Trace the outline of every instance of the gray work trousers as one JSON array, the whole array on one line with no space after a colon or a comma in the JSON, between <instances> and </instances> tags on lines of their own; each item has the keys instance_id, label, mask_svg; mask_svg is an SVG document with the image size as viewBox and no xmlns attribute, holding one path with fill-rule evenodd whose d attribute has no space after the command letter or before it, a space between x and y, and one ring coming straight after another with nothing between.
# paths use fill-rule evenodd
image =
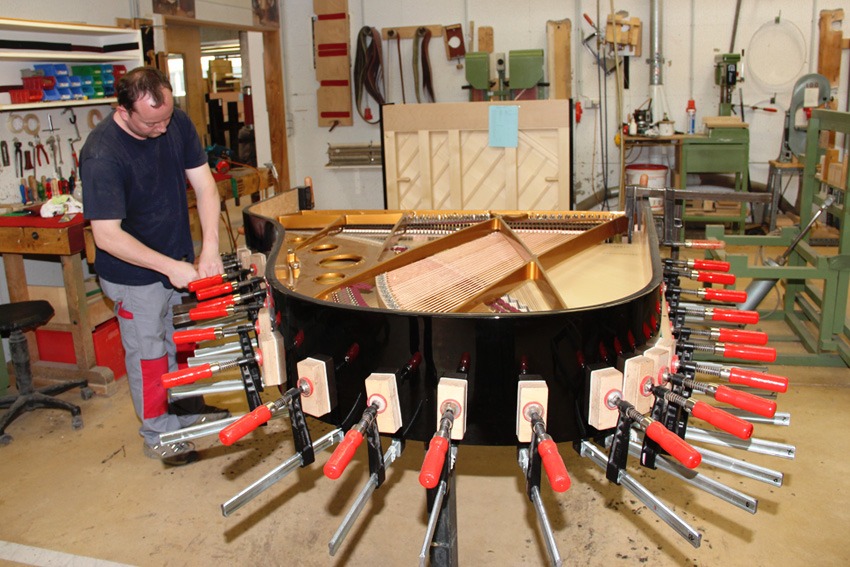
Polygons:
<instances>
[{"instance_id":1,"label":"gray work trousers","mask_svg":"<svg viewBox=\"0 0 850 567\"><path fill-rule=\"evenodd\" d=\"M159 435L191 425L198 419L197 413L175 415L169 412L167 393L161 382L161 374L177 370L176 349L172 336L174 331L172 307L181 303L181 293L160 283L140 286L132 286L113 283L100 278L102 291L116 304L114 308L120 330L130 391L136 413L142 422L139 432L148 445L159 445ZM186 403L180 402L184 409L199 412L203 405L203 397L192 398L188 408Z\"/></svg>"}]
</instances>

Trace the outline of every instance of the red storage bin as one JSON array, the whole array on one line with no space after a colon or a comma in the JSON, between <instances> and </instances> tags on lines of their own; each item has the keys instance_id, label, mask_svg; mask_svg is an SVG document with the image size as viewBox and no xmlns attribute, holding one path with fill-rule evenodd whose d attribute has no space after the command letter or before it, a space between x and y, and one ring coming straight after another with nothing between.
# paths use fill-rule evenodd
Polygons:
<instances>
[{"instance_id":1,"label":"red storage bin","mask_svg":"<svg viewBox=\"0 0 850 567\"><path fill-rule=\"evenodd\" d=\"M98 366L104 366L112 369L116 379L126 376L126 369L124 359L125 353L121 340L120 332L117 320L112 318L96 327L92 335L94 344L95 358ZM75 364L76 358L71 332L37 329L35 333L40 359L45 361Z\"/></svg>"}]
</instances>

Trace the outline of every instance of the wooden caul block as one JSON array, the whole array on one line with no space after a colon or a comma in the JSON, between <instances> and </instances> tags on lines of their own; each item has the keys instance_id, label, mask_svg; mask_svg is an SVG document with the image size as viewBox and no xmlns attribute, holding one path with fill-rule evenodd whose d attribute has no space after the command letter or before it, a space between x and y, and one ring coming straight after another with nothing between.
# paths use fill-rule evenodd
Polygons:
<instances>
[{"instance_id":1,"label":"wooden caul block","mask_svg":"<svg viewBox=\"0 0 850 567\"><path fill-rule=\"evenodd\" d=\"M672 350L669 346L657 345L643 352L643 355L651 359L654 365L653 372L653 385L660 385L662 380L662 374L670 371L670 367L672 359Z\"/></svg>"},{"instance_id":2,"label":"wooden caul block","mask_svg":"<svg viewBox=\"0 0 850 567\"><path fill-rule=\"evenodd\" d=\"M643 414L648 413L652 407L654 399L651 389L653 379L654 361L644 355L627 358L624 363L623 382L623 398L634 406L637 411Z\"/></svg>"},{"instance_id":3,"label":"wooden caul block","mask_svg":"<svg viewBox=\"0 0 850 567\"><path fill-rule=\"evenodd\" d=\"M619 411L616 406L607 405L614 395L622 398L623 374L613 367L608 367L591 371L588 416L588 424L598 430L606 430L616 426L619 416Z\"/></svg>"},{"instance_id":4,"label":"wooden caul block","mask_svg":"<svg viewBox=\"0 0 850 567\"><path fill-rule=\"evenodd\" d=\"M301 388L306 384L308 390L307 394L302 391L301 402L302 408L304 412L315 417L320 417L330 412L335 404L334 366L332 358L320 355L309 357L299 361L296 365L298 376L298 384Z\"/></svg>"},{"instance_id":5,"label":"wooden caul block","mask_svg":"<svg viewBox=\"0 0 850 567\"><path fill-rule=\"evenodd\" d=\"M441 418L447 402L454 404L459 410L455 415L451 433L451 440L461 440L466 430L467 384L467 380L456 378L442 377L438 383L437 396L437 423L439 424Z\"/></svg>"},{"instance_id":6,"label":"wooden caul block","mask_svg":"<svg viewBox=\"0 0 850 567\"><path fill-rule=\"evenodd\" d=\"M285 354L282 335L273 328L272 322L273 312L270 308L264 307L258 311L257 322L258 334L258 347L262 354L262 361L261 365L263 386L267 387L284 384Z\"/></svg>"},{"instance_id":7,"label":"wooden caul block","mask_svg":"<svg viewBox=\"0 0 850 567\"><path fill-rule=\"evenodd\" d=\"M376 418L378 429L381 433L393 434L403 425L398 394L396 378L395 373L374 373L365 379L365 387L367 395L367 406L377 403L378 409Z\"/></svg>"},{"instance_id":8,"label":"wooden caul block","mask_svg":"<svg viewBox=\"0 0 850 567\"><path fill-rule=\"evenodd\" d=\"M535 405L539 406L540 410L539 414L542 419L546 419L548 408L548 386L544 380L523 380L518 383L516 427L517 440L522 443L527 443L531 441L533 431L532 430L530 417L526 415L529 406Z\"/></svg>"}]
</instances>

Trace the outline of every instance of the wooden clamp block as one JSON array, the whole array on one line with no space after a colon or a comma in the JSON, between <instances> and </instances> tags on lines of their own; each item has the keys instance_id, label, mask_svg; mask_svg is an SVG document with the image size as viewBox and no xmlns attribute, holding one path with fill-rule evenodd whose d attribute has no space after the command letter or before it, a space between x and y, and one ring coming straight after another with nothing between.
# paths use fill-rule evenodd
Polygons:
<instances>
[{"instance_id":1,"label":"wooden clamp block","mask_svg":"<svg viewBox=\"0 0 850 567\"><path fill-rule=\"evenodd\" d=\"M622 397L623 379L623 373L612 367L590 371L590 389L588 415L588 421L589 425L600 431L616 427L619 417L619 411L616 406L612 406L608 403L614 395Z\"/></svg>"},{"instance_id":2,"label":"wooden clamp block","mask_svg":"<svg viewBox=\"0 0 850 567\"><path fill-rule=\"evenodd\" d=\"M265 277L266 263L266 256L261 253L254 253L250 255L249 262L249 266L252 270L254 275L258 277Z\"/></svg>"},{"instance_id":3,"label":"wooden clamp block","mask_svg":"<svg viewBox=\"0 0 850 567\"><path fill-rule=\"evenodd\" d=\"M519 443L530 443L533 434L530 417L526 415L526 411L530 404L534 404L540 406L540 417L545 420L547 415L548 401L548 387L545 381L541 379L535 380L521 380L518 384L517 405L516 432Z\"/></svg>"},{"instance_id":4,"label":"wooden clamp block","mask_svg":"<svg viewBox=\"0 0 850 567\"><path fill-rule=\"evenodd\" d=\"M282 335L277 331L273 329L272 320L274 313L270 308L265 307L258 310L257 321L257 329L258 347L262 354L262 381L264 386L276 386L284 384L285 354Z\"/></svg>"},{"instance_id":5,"label":"wooden clamp block","mask_svg":"<svg viewBox=\"0 0 850 567\"><path fill-rule=\"evenodd\" d=\"M333 358L320 355L314 357L308 357L296 363L298 378L298 386L302 387L301 404L304 412L315 417L320 417L330 412L336 404L336 394ZM304 384L308 391L304 392Z\"/></svg>"},{"instance_id":6,"label":"wooden clamp block","mask_svg":"<svg viewBox=\"0 0 850 567\"><path fill-rule=\"evenodd\" d=\"M652 408L654 397L651 391L654 374L654 361L646 356L641 355L625 359L623 377L623 398L634 406L639 413L648 413Z\"/></svg>"},{"instance_id":7,"label":"wooden clamp block","mask_svg":"<svg viewBox=\"0 0 850 567\"><path fill-rule=\"evenodd\" d=\"M442 377L438 383L437 394L437 423L439 424L447 402L451 402L458 408L458 412L454 415L454 422L451 431L451 440L461 440L465 433L466 428L467 388L467 380L458 378Z\"/></svg>"},{"instance_id":8,"label":"wooden clamp block","mask_svg":"<svg viewBox=\"0 0 850 567\"><path fill-rule=\"evenodd\" d=\"M365 379L365 387L367 395L367 407L377 402L378 408L376 420L380 433L394 434L403 425L398 394L396 377L395 373L374 373Z\"/></svg>"},{"instance_id":9,"label":"wooden clamp block","mask_svg":"<svg viewBox=\"0 0 850 567\"><path fill-rule=\"evenodd\" d=\"M250 268L250 261L251 251L246 247L239 246L236 251L236 257L241 268L246 269Z\"/></svg>"},{"instance_id":10,"label":"wooden clamp block","mask_svg":"<svg viewBox=\"0 0 850 567\"><path fill-rule=\"evenodd\" d=\"M662 381L662 375L670 371L673 353L671 347L657 345L643 352L643 355L651 359L654 365L653 380L653 385L661 385Z\"/></svg>"}]
</instances>

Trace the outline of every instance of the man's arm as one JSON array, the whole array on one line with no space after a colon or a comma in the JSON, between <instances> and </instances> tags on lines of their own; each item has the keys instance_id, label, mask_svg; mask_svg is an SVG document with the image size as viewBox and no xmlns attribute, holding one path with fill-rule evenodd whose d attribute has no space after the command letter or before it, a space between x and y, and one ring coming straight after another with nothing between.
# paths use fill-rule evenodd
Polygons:
<instances>
[{"instance_id":1,"label":"man's arm","mask_svg":"<svg viewBox=\"0 0 850 567\"><path fill-rule=\"evenodd\" d=\"M223 273L223 268L219 251L219 228L220 200L217 185L211 173L209 166L205 163L197 168L186 170L187 177L195 193L198 213L202 232L202 247L198 263L198 272L201 277L207 277Z\"/></svg>"},{"instance_id":2,"label":"man's arm","mask_svg":"<svg viewBox=\"0 0 850 567\"><path fill-rule=\"evenodd\" d=\"M147 268L166 275L171 283L176 288L186 288L189 282L199 279L198 271L190 263L173 259L150 248L122 229L120 219L109 219L103 220L91 219L92 231L97 247L122 260L131 264Z\"/></svg>"}]
</instances>

